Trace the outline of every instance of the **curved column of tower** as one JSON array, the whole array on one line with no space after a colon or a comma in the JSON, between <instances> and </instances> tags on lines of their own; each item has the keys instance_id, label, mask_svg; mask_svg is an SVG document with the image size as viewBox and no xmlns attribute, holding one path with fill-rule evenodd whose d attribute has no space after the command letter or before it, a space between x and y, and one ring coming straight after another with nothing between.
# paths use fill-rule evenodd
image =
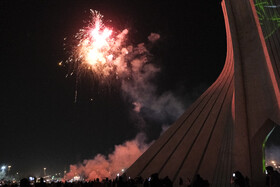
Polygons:
<instances>
[{"instance_id":1,"label":"curved column of tower","mask_svg":"<svg viewBox=\"0 0 280 187\"><path fill-rule=\"evenodd\" d=\"M231 170L231 166L230 151L227 149L232 146L232 136L233 124L231 111L234 86L233 77L233 53L231 43L231 36L229 32L229 28L228 21L225 21L227 33L227 55L225 65L220 75L213 85L204 92L190 107L150 148L126 171L128 176L134 177L139 176L146 178L154 173L158 173L161 178L167 176L173 181L174 185L179 184L179 178L193 178L198 173L212 182L215 176L223 177L223 181L229 182L229 178Z\"/></svg>"},{"instance_id":2,"label":"curved column of tower","mask_svg":"<svg viewBox=\"0 0 280 187\"><path fill-rule=\"evenodd\" d=\"M262 144L266 136L276 124L280 124L279 99L280 101L279 86L279 76L277 68L275 68L279 61L271 61L256 12L253 0L223 0L222 5L224 14L227 39L227 55L224 68L217 80L213 83L166 132L126 171L127 175L131 177L141 176L145 178L149 177L152 173L158 173L160 178L167 176L172 180L174 186L178 186L180 178L184 179L188 178L191 179L197 174L208 180L212 186L230 186L230 179L233 171L240 171L249 178L253 186L263 186L265 182L262 165Z\"/></svg>"}]
</instances>

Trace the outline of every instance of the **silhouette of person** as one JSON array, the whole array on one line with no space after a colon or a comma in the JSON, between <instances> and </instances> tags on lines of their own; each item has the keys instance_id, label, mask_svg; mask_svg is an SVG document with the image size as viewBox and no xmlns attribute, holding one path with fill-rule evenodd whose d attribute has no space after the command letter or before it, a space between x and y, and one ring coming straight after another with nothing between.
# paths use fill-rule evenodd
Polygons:
<instances>
[{"instance_id":1,"label":"silhouette of person","mask_svg":"<svg viewBox=\"0 0 280 187\"><path fill-rule=\"evenodd\" d=\"M166 187L173 187L173 183L172 182L167 175L163 180L163 185Z\"/></svg>"},{"instance_id":2,"label":"silhouette of person","mask_svg":"<svg viewBox=\"0 0 280 187\"><path fill-rule=\"evenodd\" d=\"M246 187L247 185L246 186L246 181L244 177L240 171L236 171L233 173L232 180L234 185L238 187Z\"/></svg>"},{"instance_id":3,"label":"silhouette of person","mask_svg":"<svg viewBox=\"0 0 280 187\"><path fill-rule=\"evenodd\" d=\"M267 166L266 168L267 174L266 181L266 185L269 187L280 187L280 174L276 171L274 170L272 166Z\"/></svg>"},{"instance_id":4,"label":"silhouette of person","mask_svg":"<svg viewBox=\"0 0 280 187\"><path fill-rule=\"evenodd\" d=\"M149 187L149 183L148 179L145 179L145 180L143 184L144 187Z\"/></svg>"},{"instance_id":5,"label":"silhouette of person","mask_svg":"<svg viewBox=\"0 0 280 187\"><path fill-rule=\"evenodd\" d=\"M151 175L151 182L150 180L151 187L161 187L162 185L161 181L159 180L158 173L155 173Z\"/></svg>"},{"instance_id":6,"label":"silhouette of person","mask_svg":"<svg viewBox=\"0 0 280 187\"><path fill-rule=\"evenodd\" d=\"M182 186L183 184L183 180L180 176L179 181L179 186Z\"/></svg>"},{"instance_id":7,"label":"silhouette of person","mask_svg":"<svg viewBox=\"0 0 280 187\"><path fill-rule=\"evenodd\" d=\"M39 187L46 187L47 186L46 183L45 183L43 178L41 177L39 181L39 184L35 183L37 184L34 186Z\"/></svg>"},{"instance_id":8,"label":"silhouette of person","mask_svg":"<svg viewBox=\"0 0 280 187\"><path fill-rule=\"evenodd\" d=\"M30 187L30 183L28 179L26 178L24 178L20 180L20 187Z\"/></svg>"},{"instance_id":9,"label":"silhouette of person","mask_svg":"<svg viewBox=\"0 0 280 187\"><path fill-rule=\"evenodd\" d=\"M117 182L117 186L120 187L125 187L126 185L127 184L123 181L123 177L121 176L120 175Z\"/></svg>"},{"instance_id":10,"label":"silhouette of person","mask_svg":"<svg viewBox=\"0 0 280 187\"><path fill-rule=\"evenodd\" d=\"M203 179L199 174L196 174L192 181L190 185L192 187L208 187L209 185L208 181Z\"/></svg>"},{"instance_id":11,"label":"silhouette of person","mask_svg":"<svg viewBox=\"0 0 280 187\"><path fill-rule=\"evenodd\" d=\"M123 173L122 177L123 181L123 182L127 182L127 177L126 173Z\"/></svg>"}]
</instances>

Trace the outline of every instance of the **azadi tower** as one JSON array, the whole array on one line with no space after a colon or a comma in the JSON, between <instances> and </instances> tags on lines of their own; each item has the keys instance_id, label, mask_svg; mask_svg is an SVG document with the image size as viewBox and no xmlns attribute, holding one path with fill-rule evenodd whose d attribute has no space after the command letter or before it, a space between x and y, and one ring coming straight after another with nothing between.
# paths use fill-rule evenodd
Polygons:
<instances>
[{"instance_id":1,"label":"azadi tower","mask_svg":"<svg viewBox=\"0 0 280 187\"><path fill-rule=\"evenodd\" d=\"M179 186L179 179L193 178L197 174L210 182L211 186L219 186L223 187L230 186L230 179L234 171L239 171L250 179L251 187L265 186L264 156L264 147L266 139L275 126L280 124L280 94L279 90L280 84L280 7L275 0L223 0L222 5L224 15L227 38L227 55L223 70L218 78L160 138L126 171L127 175L132 177L141 176L145 178L154 173L158 173L160 178L167 176L172 180L174 186Z\"/></svg>"}]
</instances>

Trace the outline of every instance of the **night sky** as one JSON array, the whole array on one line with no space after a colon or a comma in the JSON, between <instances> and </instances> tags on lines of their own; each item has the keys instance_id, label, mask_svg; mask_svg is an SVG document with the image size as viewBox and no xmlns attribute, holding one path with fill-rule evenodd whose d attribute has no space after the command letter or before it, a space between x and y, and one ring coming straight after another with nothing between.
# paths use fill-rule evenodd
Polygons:
<instances>
[{"instance_id":1,"label":"night sky","mask_svg":"<svg viewBox=\"0 0 280 187\"><path fill-rule=\"evenodd\" d=\"M186 109L205 89L215 81L222 69L226 54L226 48L225 31L220 1L186 1L182 3L167 1L147 1L125 0L68 1L40 0L33 1L21 0L17 1L3 0L0 3L0 34L1 64L0 121L1 141L0 164L7 164L12 165L11 173L18 171L22 174L41 174L45 166L50 173L61 172L68 169L70 164L75 164L83 160L93 158L97 153L107 154L113 152L114 146L134 138L138 132L143 132L147 134L147 142L156 139L160 134L162 125L171 123L173 119L155 120L145 118L146 124L140 127L132 116L132 103L123 96L119 88L115 85L104 87L93 84L88 75L83 75L77 87L75 75L69 78L64 77L70 70L66 67L57 66L60 61L67 59L69 53L63 49L64 37L71 38L81 28L86 25L82 20L89 20L89 9L100 11L111 26L118 30L129 29L129 42L135 44L147 42L147 38L151 32L160 34L161 38L150 50L153 57L153 63L162 70L153 80L159 94L169 91L173 93ZM75 88L78 92L77 103L74 103Z\"/></svg>"}]
</instances>

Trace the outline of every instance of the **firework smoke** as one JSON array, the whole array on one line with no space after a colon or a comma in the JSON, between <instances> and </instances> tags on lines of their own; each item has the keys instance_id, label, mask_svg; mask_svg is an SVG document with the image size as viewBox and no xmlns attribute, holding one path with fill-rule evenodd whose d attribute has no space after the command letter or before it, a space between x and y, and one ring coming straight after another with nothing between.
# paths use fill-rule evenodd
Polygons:
<instances>
[{"instance_id":1,"label":"firework smoke","mask_svg":"<svg viewBox=\"0 0 280 187\"><path fill-rule=\"evenodd\" d=\"M110 80L114 79L120 81L123 94L125 99L129 100L134 108L131 114L135 122L140 128L144 128L146 123L144 118L150 118L158 120L163 124L163 132L168 128L166 121L171 119L175 120L179 115L183 113L183 107L174 96L171 92L166 92L161 94L157 94L157 87L151 82L160 71L160 68L150 63L152 56L143 42L137 45L127 44L127 40L128 30L126 29L119 33L115 32L111 29L105 27L102 22L102 17L97 11L92 11L93 19L89 26L81 30L76 36L78 43L74 48L74 52L66 62L78 76L82 73L89 72L102 83L111 82ZM139 134L134 140L125 142L124 144L115 146L115 151L107 156L99 154L91 160L85 160L80 164L70 166L70 172L66 174L65 179L68 180L77 175L82 177L87 180L92 180L96 178L115 178L117 173L121 173L121 169L129 167L150 145L144 143L145 135ZM151 33L148 37L148 43L154 43L160 38L160 35L156 33Z\"/></svg>"},{"instance_id":2,"label":"firework smoke","mask_svg":"<svg viewBox=\"0 0 280 187\"><path fill-rule=\"evenodd\" d=\"M68 180L74 178L74 176L80 176L86 180L93 180L97 178L101 179L106 177L111 178L115 178L119 172L121 175L124 171L126 169L150 146L145 143L145 134L138 134L134 140L128 141L121 145L116 145L113 153L107 156L99 154L91 160L84 160L83 163L76 165L70 165L70 172L65 175L65 179Z\"/></svg>"},{"instance_id":3,"label":"firework smoke","mask_svg":"<svg viewBox=\"0 0 280 187\"><path fill-rule=\"evenodd\" d=\"M148 38L149 41L154 42L158 40L159 38L160 40L160 35L156 33L151 33L149 37Z\"/></svg>"},{"instance_id":4,"label":"firework smoke","mask_svg":"<svg viewBox=\"0 0 280 187\"><path fill-rule=\"evenodd\" d=\"M130 62L131 68L130 79L122 79L122 83L121 86L124 94L128 96L132 99L132 103L134 107L134 111L142 114L149 118L157 119L163 122L168 121L168 119L175 120L178 116L182 114L184 110L182 104L175 97L171 92L165 92L161 94L157 94L157 88L152 82L153 78L160 72L160 68L159 68L152 64L146 62L149 60L150 54L143 43L137 46L130 57ZM148 38L154 42L159 38L159 34L152 33Z\"/></svg>"}]
</instances>

